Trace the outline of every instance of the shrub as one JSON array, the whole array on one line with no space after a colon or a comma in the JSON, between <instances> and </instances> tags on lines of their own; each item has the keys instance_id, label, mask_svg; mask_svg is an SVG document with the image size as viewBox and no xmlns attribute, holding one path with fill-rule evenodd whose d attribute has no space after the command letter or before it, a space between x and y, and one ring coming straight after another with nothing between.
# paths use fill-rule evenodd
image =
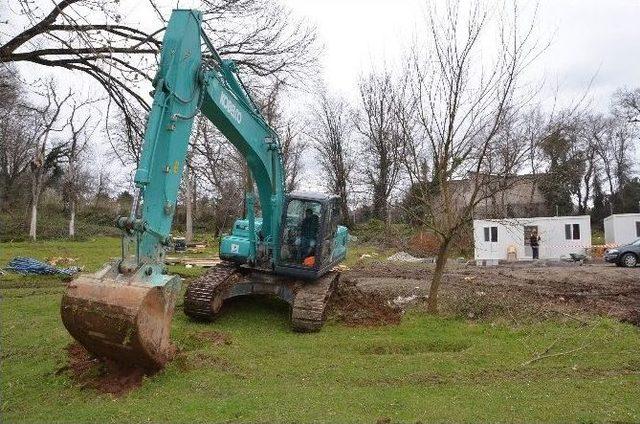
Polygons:
<instances>
[{"instance_id":1,"label":"shrub","mask_svg":"<svg viewBox=\"0 0 640 424\"><path fill-rule=\"evenodd\" d=\"M423 230L418 232L410 239L409 244L410 253L414 255L424 257L437 255L438 250L440 246L440 241L436 235L432 232Z\"/></svg>"}]
</instances>

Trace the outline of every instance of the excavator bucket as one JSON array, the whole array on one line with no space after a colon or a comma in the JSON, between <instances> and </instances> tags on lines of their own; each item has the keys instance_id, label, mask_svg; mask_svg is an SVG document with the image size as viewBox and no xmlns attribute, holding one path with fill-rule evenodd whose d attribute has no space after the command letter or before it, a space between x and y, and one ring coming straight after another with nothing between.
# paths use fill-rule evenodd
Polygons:
<instances>
[{"instance_id":1,"label":"excavator bucket","mask_svg":"<svg viewBox=\"0 0 640 424\"><path fill-rule=\"evenodd\" d=\"M167 284L159 287L115 277L113 272L106 269L95 274L81 276L70 283L62 299L61 314L64 325L71 335L90 352L99 357L111 359L118 363L142 367L148 370L156 370L162 368L172 357L175 351L170 341L170 328L176 300L180 287L179 278L170 278Z\"/></svg>"}]
</instances>

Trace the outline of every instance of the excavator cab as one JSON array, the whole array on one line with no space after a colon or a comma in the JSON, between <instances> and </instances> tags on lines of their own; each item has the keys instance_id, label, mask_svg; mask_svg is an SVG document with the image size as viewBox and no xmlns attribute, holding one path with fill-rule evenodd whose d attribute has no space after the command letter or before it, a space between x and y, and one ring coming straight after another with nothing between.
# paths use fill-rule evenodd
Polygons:
<instances>
[{"instance_id":1,"label":"excavator cab","mask_svg":"<svg viewBox=\"0 0 640 424\"><path fill-rule=\"evenodd\" d=\"M293 192L284 197L279 239L275 243L271 240L265 240L263 233L264 222L261 217L240 219L235 222L231 233L221 238L219 253L221 259L240 265L258 265L263 268L275 269L275 274L305 280L314 280L324 275L345 258L348 232L346 227L339 225L342 219L337 196L313 192ZM252 258L252 243L257 244L255 258ZM274 249L274 254L264 254Z\"/></svg>"},{"instance_id":2,"label":"excavator cab","mask_svg":"<svg viewBox=\"0 0 640 424\"><path fill-rule=\"evenodd\" d=\"M305 279L315 279L323 275L344 259L346 255L347 229L339 224L341 220L340 209L338 205L338 197L314 192L296 192L288 194L283 209L283 216L281 225L280 252L275 266L276 274Z\"/></svg>"}]
</instances>

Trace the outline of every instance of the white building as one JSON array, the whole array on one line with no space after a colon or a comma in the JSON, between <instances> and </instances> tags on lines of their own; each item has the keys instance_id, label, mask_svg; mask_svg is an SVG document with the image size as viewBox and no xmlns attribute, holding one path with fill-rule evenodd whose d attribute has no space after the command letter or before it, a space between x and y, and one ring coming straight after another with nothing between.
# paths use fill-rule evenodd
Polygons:
<instances>
[{"instance_id":1,"label":"white building","mask_svg":"<svg viewBox=\"0 0 640 424\"><path fill-rule=\"evenodd\" d=\"M500 260L532 260L532 249L530 245L530 234L535 229L540 237L539 248L539 259L558 259L562 257L567 257L572 253L584 253L586 248L591 247L591 233L590 216L584 215L582 216L570 216L474 220L475 260L479 263L495 264Z\"/></svg>"},{"instance_id":2,"label":"white building","mask_svg":"<svg viewBox=\"0 0 640 424\"><path fill-rule=\"evenodd\" d=\"M608 244L624 245L632 242L639 238L640 238L640 213L626 213L622 214L614 214L604 219L605 241Z\"/></svg>"}]
</instances>

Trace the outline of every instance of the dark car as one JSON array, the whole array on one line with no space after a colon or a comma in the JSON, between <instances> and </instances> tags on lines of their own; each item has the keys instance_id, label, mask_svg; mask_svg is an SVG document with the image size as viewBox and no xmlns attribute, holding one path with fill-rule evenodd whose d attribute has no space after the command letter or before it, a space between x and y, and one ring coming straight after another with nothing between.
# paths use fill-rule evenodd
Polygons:
<instances>
[{"instance_id":1,"label":"dark car","mask_svg":"<svg viewBox=\"0 0 640 424\"><path fill-rule=\"evenodd\" d=\"M607 262L614 263L618 266L631 267L635 267L640 261L640 239L639 239L630 244L610 249L605 252L604 258Z\"/></svg>"}]
</instances>

